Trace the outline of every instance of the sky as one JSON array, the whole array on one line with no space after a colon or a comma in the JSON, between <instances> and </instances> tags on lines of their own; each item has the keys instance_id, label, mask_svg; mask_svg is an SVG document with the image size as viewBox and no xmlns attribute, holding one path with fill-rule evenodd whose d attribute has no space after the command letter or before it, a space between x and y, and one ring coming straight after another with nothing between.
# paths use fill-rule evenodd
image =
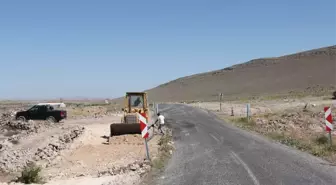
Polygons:
<instances>
[{"instance_id":1,"label":"sky","mask_svg":"<svg viewBox=\"0 0 336 185\"><path fill-rule=\"evenodd\" d=\"M0 1L0 99L73 98L77 97L98 98L111 98L123 96L126 91L142 91L183 76L219 69L260 57L273 57L336 44L336 0L330 0L276 0L244 0L175 0L163 1L151 0L118 1L102 0L98 1L76 0L39 1L35 0L23 1L11 0L13 1Z\"/></svg>"}]
</instances>

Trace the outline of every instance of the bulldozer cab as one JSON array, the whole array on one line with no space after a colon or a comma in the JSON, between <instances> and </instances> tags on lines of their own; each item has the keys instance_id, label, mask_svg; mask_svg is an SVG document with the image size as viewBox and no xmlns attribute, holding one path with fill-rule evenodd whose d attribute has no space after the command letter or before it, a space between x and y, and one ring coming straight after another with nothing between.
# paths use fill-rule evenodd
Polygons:
<instances>
[{"instance_id":1,"label":"bulldozer cab","mask_svg":"<svg viewBox=\"0 0 336 185\"><path fill-rule=\"evenodd\" d=\"M147 100L147 94L144 92L127 92L125 98L125 105L123 109L124 113L123 123L137 123L138 121L139 120L135 118L137 112L140 113L146 113L147 121L149 118L149 112Z\"/></svg>"},{"instance_id":2,"label":"bulldozer cab","mask_svg":"<svg viewBox=\"0 0 336 185\"><path fill-rule=\"evenodd\" d=\"M138 92L128 92L126 93L125 102L125 107L128 113L135 113L141 111L139 112L143 112L147 111L147 98L146 93Z\"/></svg>"}]
</instances>

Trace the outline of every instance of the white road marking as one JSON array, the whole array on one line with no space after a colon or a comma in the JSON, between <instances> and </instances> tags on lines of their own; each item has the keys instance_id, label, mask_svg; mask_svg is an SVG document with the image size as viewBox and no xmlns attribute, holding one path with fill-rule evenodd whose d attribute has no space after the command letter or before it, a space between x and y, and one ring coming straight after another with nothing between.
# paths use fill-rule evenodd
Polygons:
<instances>
[{"instance_id":1,"label":"white road marking","mask_svg":"<svg viewBox=\"0 0 336 185\"><path fill-rule=\"evenodd\" d=\"M209 134L212 138L218 142L220 142L218 138L217 138L213 135L210 133Z\"/></svg>"},{"instance_id":2,"label":"white road marking","mask_svg":"<svg viewBox=\"0 0 336 185\"><path fill-rule=\"evenodd\" d=\"M256 177L248 166L235 152L231 151L231 152L234 157L235 158L242 164L245 170L246 170L253 181L254 185L260 185L260 184Z\"/></svg>"},{"instance_id":3,"label":"white road marking","mask_svg":"<svg viewBox=\"0 0 336 185\"><path fill-rule=\"evenodd\" d=\"M237 165L241 164L237 159L232 153L231 151L231 156L235 164L236 163Z\"/></svg>"}]
</instances>

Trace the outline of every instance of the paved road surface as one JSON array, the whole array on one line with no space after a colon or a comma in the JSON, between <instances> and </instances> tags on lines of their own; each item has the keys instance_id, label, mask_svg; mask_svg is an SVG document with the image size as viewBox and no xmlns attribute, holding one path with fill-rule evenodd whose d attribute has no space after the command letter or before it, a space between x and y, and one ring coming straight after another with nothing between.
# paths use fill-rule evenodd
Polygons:
<instances>
[{"instance_id":1,"label":"paved road surface","mask_svg":"<svg viewBox=\"0 0 336 185\"><path fill-rule=\"evenodd\" d=\"M169 185L215 185L219 184L232 185L332 185L336 185L336 172L335 167L329 165L324 161L307 154L267 140L259 136L238 129L232 126L225 124L208 111L183 105L168 105L160 105L160 109L164 114L172 127L176 150L166 169L161 176L157 178L153 184Z\"/></svg>"}]
</instances>

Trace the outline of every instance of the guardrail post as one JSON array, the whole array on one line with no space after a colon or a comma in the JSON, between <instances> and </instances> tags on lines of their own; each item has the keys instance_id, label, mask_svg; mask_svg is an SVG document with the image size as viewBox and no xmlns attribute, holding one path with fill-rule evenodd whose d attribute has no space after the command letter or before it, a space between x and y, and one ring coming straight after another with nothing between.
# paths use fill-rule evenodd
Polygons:
<instances>
[{"instance_id":1,"label":"guardrail post","mask_svg":"<svg viewBox=\"0 0 336 185\"><path fill-rule=\"evenodd\" d=\"M234 111L232 106L231 109L231 116L234 116Z\"/></svg>"},{"instance_id":2,"label":"guardrail post","mask_svg":"<svg viewBox=\"0 0 336 185\"><path fill-rule=\"evenodd\" d=\"M249 120L250 114L249 116L250 108L250 104L248 102L247 107L247 122L249 122Z\"/></svg>"},{"instance_id":3,"label":"guardrail post","mask_svg":"<svg viewBox=\"0 0 336 185\"><path fill-rule=\"evenodd\" d=\"M222 111L222 98L223 94L221 93L219 93L219 97L220 105L220 111Z\"/></svg>"}]
</instances>

